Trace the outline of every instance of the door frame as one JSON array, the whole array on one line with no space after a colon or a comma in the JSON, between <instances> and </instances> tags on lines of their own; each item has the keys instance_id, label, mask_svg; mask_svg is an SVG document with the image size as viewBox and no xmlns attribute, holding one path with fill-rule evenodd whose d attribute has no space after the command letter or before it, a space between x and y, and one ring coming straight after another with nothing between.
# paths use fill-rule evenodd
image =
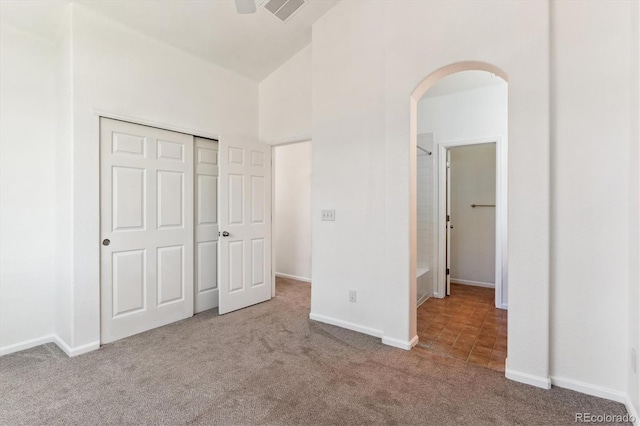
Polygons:
<instances>
[{"instance_id":1,"label":"door frame","mask_svg":"<svg viewBox=\"0 0 640 426\"><path fill-rule=\"evenodd\" d=\"M305 136L291 138L278 141L266 142L265 144L271 146L272 170L271 168L272 178L272 201L271 205L272 213L272 252L272 297L276 297L276 265L277 251L275 245L275 238L277 227L277 217L275 212L276 198L275 174L277 165L275 152L276 148L291 145L308 142L312 143L312 139L311 135L303 135ZM313 210L311 210L311 215L313 215ZM310 220L313 220L313 216L311 216ZM312 281L312 276L308 278Z\"/></svg>"},{"instance_id":2,"label":"door frame","mask_svg":"<svg viewBox=\"0 0 640 426\"><path fill-rule=\"evenodd\" d=\"M507 215L508 197L507 193L508 159L507 143L501 136L490 137L472 140L446 141L439 142L434 140L438 179L437 212L435 225L438 230L436 284L434 288L434 297L444 298L446 293L445 283L446 277L446 164L447 152L450 148L492 143L496 143L496 191L495 228L496 235L495 242L495 307L501 309L508 309L508 303L503 297L503 289L508 289L507 258L507 236L508 228Z\"/></svg>"}]
</instances>

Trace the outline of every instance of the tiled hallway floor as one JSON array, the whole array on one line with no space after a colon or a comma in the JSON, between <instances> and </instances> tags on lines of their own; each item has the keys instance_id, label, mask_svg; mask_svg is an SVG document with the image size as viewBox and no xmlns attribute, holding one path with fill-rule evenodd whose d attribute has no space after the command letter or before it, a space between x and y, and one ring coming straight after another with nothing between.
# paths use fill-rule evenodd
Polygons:
<instances>
[{"instance_id":1,"label":"tiled hallway floor","mask_svg":"<svg viewBox=\"0 0 640 426\"><path fill-rule=\"evenodd\" d=\"M417 309L417 324L419 340L418 347L437 354L462 359L467 363L486 367L498 371L504 371L507 346L507 311L494 308L494 289L457 284L451 283L451 295L444 299L430 298Z\"/></svg>"}]
</instances>

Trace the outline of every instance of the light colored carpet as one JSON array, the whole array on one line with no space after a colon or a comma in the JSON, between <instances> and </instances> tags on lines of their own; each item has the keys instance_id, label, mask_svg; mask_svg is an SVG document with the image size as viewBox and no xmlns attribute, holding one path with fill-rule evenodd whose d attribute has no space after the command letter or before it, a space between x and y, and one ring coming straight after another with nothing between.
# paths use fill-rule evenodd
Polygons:
<instances>
[{"instance_id":1,"label":"light colored carpet","mask_svg":"<svg viewBox=\"0 0 640 426\"><path fill-rule=\"evenodd\" d=\"M272 301L223 316L211 311L180 322L107 345L96 351L70 359L54 345L49 344L0 358L0 425L37 424L180 424L269 425L336 424L505 425L509 424L550 425L574 424L574 412L622 414L626 413L624 405L562 389L543 390L509 381L500 373L419 350L403 351L382 345L379 339L308 320L310 289L308 284L281 280Z\"/></svg>"}]
</instances>

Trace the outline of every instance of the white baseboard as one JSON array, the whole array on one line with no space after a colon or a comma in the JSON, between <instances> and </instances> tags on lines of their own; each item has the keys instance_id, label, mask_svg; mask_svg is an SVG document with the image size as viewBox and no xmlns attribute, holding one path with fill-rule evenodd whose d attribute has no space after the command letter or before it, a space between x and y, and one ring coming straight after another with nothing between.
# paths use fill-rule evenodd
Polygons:
<instances>
[{"instance_id":1,"label":"white baseboard","mask_svg":"<svg viewBox=\"0 0 640 426\"><path fill-rule=\"evenodd\" d=\"M376 337L382 337L382 331L368 327L353 323L322 315L313 313L309 313L309 318L312 320L317 321L347 329L358 332Z\"/></svg>"},{"instance_id":2,"label":"white baseboard","mask_svg":"<svg viewBox=\"0 0 640 426\"><path fill-rule=\"evenodd\" d=\"M626 399L626 393L603 387L583 382L577 380L554 376L551 376L551 384L555 386L602 398L617 402L624 403Z\"/></svg>"},{"instance_id":3,"label":"white baseboard","mask_svg":"<svg viewBox=\"0 0 640 426\"><path fill-rule=\"evenodd\" d=\"M506 364L505 375L508 379L538 387L545 389L550 389L551 385L575 391L581 393L610 400L624 404L628 413L634 418L634 426L640 426L640 418L637 411L626 392L616 390L571 379L554 376L547 378L540 376L536 376L526 373L515 371L508 368L508 358Z\"/></svg>"},{"instance_id":4,"label":"white baseboard","mask_svg":"<svg viewBox=\"0 0 640 426\"><path fill-rule=\"evenodd\" d=\"M426 294L419 299L418 299L417 303L417 307L419 307L431 297L430 295Z\"/></svg>"},{"instance_id":5,"label":"white baseboard","mask_svg":"<svg viewBox=\"0 0 640 426\"><path fill-rule=\"evenodd\" d=\"M637 411L628 394L626 396L625 394L625 399L624 403L628 413L634 418L633 425L636 426L640 426L640 417Z\"/></svg>"},{"instance_id":6,"label":"white baseboard","mask_svg":"<svg viewBox=\"0 0 640 426\"><path fill-rule=\"evenodd\" d=\"M495 288L495 284L493 283L475 281L469 280L465 280L453 278L450 279L451 283L466 285L490 288Z\"/></svg>"},{"instance_id":7,"label":"white baseboard","mask_svg":"<svg viewBox=\"0 0 640 426\"><path fill-rule=\"evenodd\" d=\"M286 278L309 283L311 282L311 278L304 277L288 274L276 272L274 276L279 277Z\"/></svg>"},{"instance_id":8,"label":"white baseboard","mask_svg":"<svg viewBox=\"0 0 640 426\"><path fill-rule=\"evenodd\" d=\"M505 361L505 377L511 380L522 383L541 388L546 389L551 389L551 381L549 377L537 376L526 373L513 370L508 367L508 357Z\"/></svg>"},{"instance_id":9,"label":"white baseboard","mask_svg":"<svg viewBox=\"0 0 640 426\"><path fill-rule=\"evenodd\" d=\"M551 384L558 387L563 388L609 400L624 404L627 411L632 418L634 426L640 426L640 418L636 409L627 393L622 391L617 391L612 389L575 380L555 376L551 376Z\"/></svg>"},{"instance_id":10,"label":"white baseboard","mask_svg":"<svg viewBox=\"0 0 640 426\"><path fill-rule=\"evenodd\" d=\"M58 336L54 334L54 342L70 357L74 357L100 348L100 343L99 341L72 348L62 339Z\"/></svg>"},{"instance_id":11,"label":"white baseboard","mask_svg":"<svg viewBox=\"0 0 640 426\"><path fill-rule=\"evenodd\" d=\"M44 336L40 338L34 339L0 348L0 356L6 355L38 346L48 343L54 343L64 352L70 357L77 356L100 348L100 342L94 342L74 348L70 347L67 343L56 334L49 334L51 335Z\"/></svg>"},{"instance_id":12,"label":"white baseboard","mask_svg":"<svg viewBox=\"0 0 640 426\"><path fill-rule=\"evenodd\" d=\"M29 340L6 346L0 347L0 356L6 355L28 349L48 343L53 342L54 340L54 335L52 334L38 338Z\"/></svg>"},{"instance_id":13,"label":"white baseboard","mask_svg":"<svg viewBox=\"0 0 640 426\"><path fill-rule=\"evenodd\" d=\"M418 342L418 336L416 335L409 341L405 341L398 339L388 337L384 336L382 338L382 343L386 345L394 347L405 350L409 350L415 346Z\"/></svg>"}]
</instances>

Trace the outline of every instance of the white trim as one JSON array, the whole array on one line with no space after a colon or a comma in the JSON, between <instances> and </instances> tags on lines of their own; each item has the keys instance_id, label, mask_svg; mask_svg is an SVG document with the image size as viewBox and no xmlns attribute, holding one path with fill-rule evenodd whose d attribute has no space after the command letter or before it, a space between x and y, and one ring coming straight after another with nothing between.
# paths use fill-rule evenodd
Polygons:
<instances>
[{"instance_id":1,"label":"white trim","mask_svg":"<svg viewBox=\"0 0 640 426\"><path fill-rule=\"evenodd\" d=\"M384 336L382 338L382 343L386 345L394 347L405 350L410 350L417 344L419 339L417 335L409 341L405 341L397 339Z\"/></svg>"},{"instance_id":2,"label":"white trim","mask_svg":"<svg viewBox=\"0 0 640 426\"><path fill-rule=\"evenodd\" d=\"M270 145L275 146L279 146L312 141L312 134L303 134L302 135L294 136L280 139L276 140L266 141L261 142Z\"/></svg>"},{"instance_id":3,"label":"white trim","mask_svg":"<svg viewBox=\"0 0 640 426\"><path fill-rule=\"evenodd\" d=\"M576 380L555 376L551 376L550 378L552 386L555 386L575 391L581 393L598 397L610 400L617 402L624 403L627 397L626 393Z\"/></svg>"},{"instance_id":4,"label":"white trim","mask_svg":"<svg viewBox=\"0 0 640 426\"><path fill-rule=\"evenodd\" d=\"M627 412L634 418L633 424L636 426L640 426L640 417L635 407L628 394L625 392L599 386L572 379L564 378L555 376L551 376L551 385L571 390L581 393L602 398L624 404Z\"/></svg>"},{"instance_id":5,"label":"white trim","mask_svg":"<svg viewBox=\"0 0 640 426\"><path fill-rule=\"evenodd\" d=\"M506 306L507 300L502 300L505 287L508 293L508 189L508 141L504 141L500 138L496 144L496 237L500 237L500 240L496 239L495 244L495 257L501 261L496 261L495 267L496 281L495 303L496 307Z\"/></svg>"},{"instance_id":6,"label":"white trim","mask_svg":"<svg viewBox=\"0 0 640 426\"><path fill-rule=\"evenodd\" d=\"M450 278L451 283L455 283L463 285L490 288L495 288L495 284L493 283L475 281L469 280L465 280L454 278Z\"/></svg>"},{"instance_id":7,"label":"white trim","mask_svg":"<svg viewBox=\"0 0 640 426\"><path fill-rule=\"evenodd\" d=\"M438 243L436 269L436 281L434 294L446 294L445 285L446 255L446 173L446 151L453 147L493 143L496 144L496 230L495 255L495 306L501 308L505 305L502 299L503 288L508 286L507 263L507 233L508 229L507 218L507 208L508 204L507 195L508 162L506 141L497 135L481 139L454 141L434 141L434 152L438 179L437 220L437 239Z\"/></svg>"},{"instance_id":8,"label":"white trim","mask_svg":"<svg viewBox=\"0 0 640 426\"><path fill-rule=\"evenodd\" d=\"M311 278L304 277L288 274L276 272L275 275L277 277L292 279L299 281L311 283Z\"/></svg>"},{"instance_id":9,"label":"white trim","mask_svg":"<svg viewBox=\"0 0 640 426\"><path fill-rule=\"evenodd\" d=\"M427 294L429 293L425 293L420 299L418 299L417 303L417 307L419 307L431 297L431 296Z\"/></svg>"},{"instance_id":10,"label":"white trim","mask_svg":"<svg viewBox=\"0 0 640 426\"><path fill-rule=\"evenodd\" d=\"M69 357L73 357L96 350L100 348L100 341L93 342L77 347L73 348L68 345L65 341L58 336L54 334L54 341Z\"/></svg>"},{"instance_id":11,"label":"white trim","mask_svg":"<svg viewBox=\"0 0 640 426\"><path fill-rule=\"evenodd\" d=\"M640 426L640 416L629 396L628 394L625 394L625 398L623 402L626 408L628 413L634 418L633 425L636 426Z\"/></svg>"},{"instance_id":12,"label":"white trim","mask_svg":"<svg viewBox=\"0 0 640 426\"><path fill-rule=\"evenodd\" d=\"M0 356L6 355L28 349L48 343L54 343L66 354L70 357L74 357L100 348L100 343L99 341L73 348L70 346L61 338L56 334L51 334L46 336L7 346L0 348Z\"/></svg>"},{"instance_id":13,"label":"white trim","mask_svg":"<svg viewBox=\"0 0 640 426\"><path fill-rule=\"evenodd\" d=\"M14 344L5 346L0 348L0 356L2 356L17 352L28 349L48 343L55 341L54 340L54 335L52 334L40 338L32 339Z\"/></svg>"},{"instance_id":14,"label":"white trim","mask_svg":"<svg viewBox=\"0 0 640 426\"><path fill-rule=\"evenodd\" d=\"M381 330L379 330L357 324L314 313L310 313L309 316L310 319L316 321L336 326L358 332L376 337L382 337L383 334Z\"/></svg>"},{"instance_id":15,"label":"white trim","mask_svg":"<svg viewBox=\"0 0 640 426\"><path fill-rule=\"evenodd\" d=\"M271 274L271 296L273 299L276 295L276 261L277 253L275 239L277 228L277 218L275 209L276 203L276 188L275 184L276 180L276 159L275 146L271 146L271 153L271 206Z\"/></svg>"},{"instance_id":16,"label":"white trim","mask_svg":"<svg viewBox=\"0 0 640 426\"><path fill-rule=\"evenodd\" d=\"M409 343L410 343L411 348L415 347L419 341L419 336L417 335L413 337Z\"/></svg>"},{"instance_id":17,"label":"white trim","mask_svg":"<svg viewBox=\"0 0 640 426\"><path fill-rule=\"evenodd\" d=\"M156 128L173 131L186 134L193 136L206 138L210 139L219 140L219 135L211 132L178 126L167 123L155 121L133 116L115 113L112 112L94 108L93 110L93 114L101 117L113 119Z\"/></svg>"},{"instance_id":18,"label":"white trim","mask_svg":"<svg viewBox=\"0 0 640 426\"><path fill-rule=\"evenodd\" d=\"M537 376L527 373L516 371L508 368L508 357L505 361L505 377L511 380L522 383L537 387L544 389L551 389L551 381L550 377Z\"/></svg>"}]
</instances>

